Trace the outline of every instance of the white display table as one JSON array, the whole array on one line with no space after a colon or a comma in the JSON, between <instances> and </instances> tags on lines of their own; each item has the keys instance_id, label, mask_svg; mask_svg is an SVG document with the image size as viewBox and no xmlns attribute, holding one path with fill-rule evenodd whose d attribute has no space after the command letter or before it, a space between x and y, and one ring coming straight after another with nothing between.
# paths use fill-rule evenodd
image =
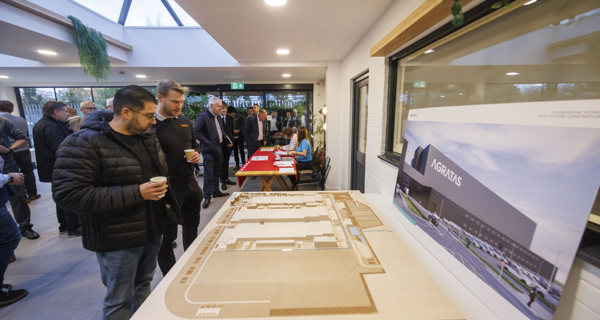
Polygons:
<instances>
[{"instance_id":1,"label":"white display table","mask_svg":"<svg viewBox=\"0 0 600 320\"><path fill-rule=\"evenodd\" d=\"M460 319L464 317L437 286L392 230L384 224L358 191L340 191L336 192L276 192L234 193L131 319L287 318L300 319Z\"/></svg>"}]
</instances>

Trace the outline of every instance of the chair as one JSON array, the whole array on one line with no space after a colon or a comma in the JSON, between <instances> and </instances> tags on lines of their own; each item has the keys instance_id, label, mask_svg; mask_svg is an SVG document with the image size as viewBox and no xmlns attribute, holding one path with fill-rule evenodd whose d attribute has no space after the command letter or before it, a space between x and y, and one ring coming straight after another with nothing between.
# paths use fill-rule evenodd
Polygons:
<instances>
[{"instance_id":1,"label":"chair","mask_svg":"<svg viewBox=\"0 0 600 320\"><path fill-rule=\"evenodd\" d=\"M319 145L315 150L312 161L311 166L312 169L308 170L302 170L298 171L298 183L305 182L314 182L313 176L315 172L317 172L322 169L322 149Z\"/></svg>"},{"instance_id":2,"label":"chair","mask_svg":"<svg viewBox=\"0 0 600 320\"><path fill-rule=\"evenodd\" d=\"M315 172L312 176L312 180L304 182L300 181L296 186L295 190L325 190L325 183L330 171L330 158L326 157L325 161L322 167L322 170Z\"/></svg>"}]
</instances>

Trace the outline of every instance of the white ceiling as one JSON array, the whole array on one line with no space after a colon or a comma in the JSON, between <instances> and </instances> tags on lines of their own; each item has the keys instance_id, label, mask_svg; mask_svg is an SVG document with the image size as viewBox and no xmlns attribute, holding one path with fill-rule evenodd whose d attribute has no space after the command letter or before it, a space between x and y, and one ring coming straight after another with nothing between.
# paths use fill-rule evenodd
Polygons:
<instances>
[{"instance_id":1,"label":"white ceiling","mask_svg":"<svg viewBox=\"0 0 600 320\"><path fill-rule=\"evenodd\" d=\"M269 7L261 0L176 0L231 56L240 63L240 67L206 68L178 68L155 66L151 68L132 67L118 62L109 75L108 84L142 83L153 84L159 79L170 78L186 84L221 84L236 80L252 83L316 82L325 78L327 61L341 60L364 35L394 0L289 0L284 7ZM100 85L95 80L85 77L79 67L74 44L43 35L45 30L28 30L5 22L0 16L0 33L2 37L0 45L0 66L0 74L9 74L10 79L0 79L0 85L20 86L89 85ZM33 46L41 43L59 48L68 54L55 61L32 54ZM13 64L2 54L37 61L26 66ZM287 47L291 52L287 57L276 56L275 50L281 47ZM150 68L155 79L137 79L134 75L138 73L147 73ZM143 53L164 55L169 50L156 50ZM293 79L287 80L282 78L281 73L293 73ZM168 48L168 38L159 44Z\"/></svg>"}]
</instances>

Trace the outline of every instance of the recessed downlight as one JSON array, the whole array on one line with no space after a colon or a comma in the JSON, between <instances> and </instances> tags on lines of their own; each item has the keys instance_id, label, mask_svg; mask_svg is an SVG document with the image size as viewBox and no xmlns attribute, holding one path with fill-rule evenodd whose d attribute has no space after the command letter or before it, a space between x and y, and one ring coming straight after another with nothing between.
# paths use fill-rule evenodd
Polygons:
<instances>
[{"instance_id":1,"label":"recessed downlight","mask_svg":"<svg viewBox=\"0 0 600 320\"><path fill-rule=\"evenodd\" d=\"M282 6L286 4L287 2L287 0L265 0L265 3L270 6Z\"/></svg>"},{"instance_id":2,"label":"recessed downlight","mask_svg":"<svg viewBox=\"0 0 600 320\"><path fill-rule=\"evenodd\" d=\"M511 76L515 76L520 74L517 72L508 72L506 73L504 74L506 75Z\"/></svg>"},{"instance_id":3,"label":"recessed downlight","mask_svg":"<svg viewBox=\"0 0 600 320\"><path fill-rule=\"evenodd\" d=\"M146 75L142 74L137 74L136 77L138 78L145 79L146 77Z\"/></svg>"},{"instance_id":4,"label":"recessed downlight","mask_svg":"<svg viewBox=\"0 0 600 320\"><path fill-rule=\"evenodd\" d=\"M287 73L282 74L282 77L285 78L290 78L291 76L291 74Z\"/></svg>"},{"instance_id":5,"label":"recessed downlight","mask_svg":"<svg viewBox=\"0 0 600 320\"><path fill-rule=\"evenodd\" d=\"M57 55L57 52L49 50L48 50L41 49L36 51L39 53L45 55L53 55L51 56Z\"/></svg>"},{"instance_id":6,"label":"recessed downlight","mask_svg":"<svg viewBox=\"0 0 600 320\"><path fill-rule=\"evenodd\" d=\"M429 54L435 52L435 50L434 49L430 49L424 52L425 54Z\"/></svg>"},{"instance_id":7,"label":"recessed downlight","mask_svg":"<svg viewBox=\"0 0 600 320\"><path fill-rule=\"evenodd\" d=\"M537 2L537 0L531 0L527 2L523 5L525 6L530 5Z\"/></svg>"},{"instance_id":8,"label":"recessed downlight","mask_svg":"<svg viewBox=\"0 0 600 320\"><path fill-rule=\"evenodd\" d=\"M277 49L276 52L279 55L288 55L290 52L290 50L285 48L279 48L281 49Z\"/></svg>"},{"instance_id":9,"label":"recessed downlight","mask_svg":"<svg viewBox=\"0 0 600 320\"><path fill-rule=\"evenodd\" d=\"M7 79L10 77L6 75L0 75L0 78L3 79Z\"/></svg>"}]
</instances>

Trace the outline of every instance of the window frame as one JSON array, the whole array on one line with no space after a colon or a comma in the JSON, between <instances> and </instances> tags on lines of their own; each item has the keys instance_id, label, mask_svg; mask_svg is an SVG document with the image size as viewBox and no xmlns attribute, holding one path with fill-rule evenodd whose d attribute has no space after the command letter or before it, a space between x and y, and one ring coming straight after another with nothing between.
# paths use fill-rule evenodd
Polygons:
<instances>
[{"instance_id":1,"label":"window frame","mask_svg":"<svg viewBox=\"0 0 600 320\"><path fill-rule=\"evenodd\" d=\"M397 79L399 66L401 60L436 42L457 32L475 22L498 10L490 8L497 0L486 0L476 6L468 11L464 12L464 23L459 27L455 27L449 22L432 31L420 39L388 57L387 62L389 67L388 78L388 87L386 119L386 130L385 135L384 150L382 154L378 155L379 158L399 168L402 163L402 153L394 152L393 150L395 123L396 106L397 88L398 83Z\"/></svg>"}]
</instances>

